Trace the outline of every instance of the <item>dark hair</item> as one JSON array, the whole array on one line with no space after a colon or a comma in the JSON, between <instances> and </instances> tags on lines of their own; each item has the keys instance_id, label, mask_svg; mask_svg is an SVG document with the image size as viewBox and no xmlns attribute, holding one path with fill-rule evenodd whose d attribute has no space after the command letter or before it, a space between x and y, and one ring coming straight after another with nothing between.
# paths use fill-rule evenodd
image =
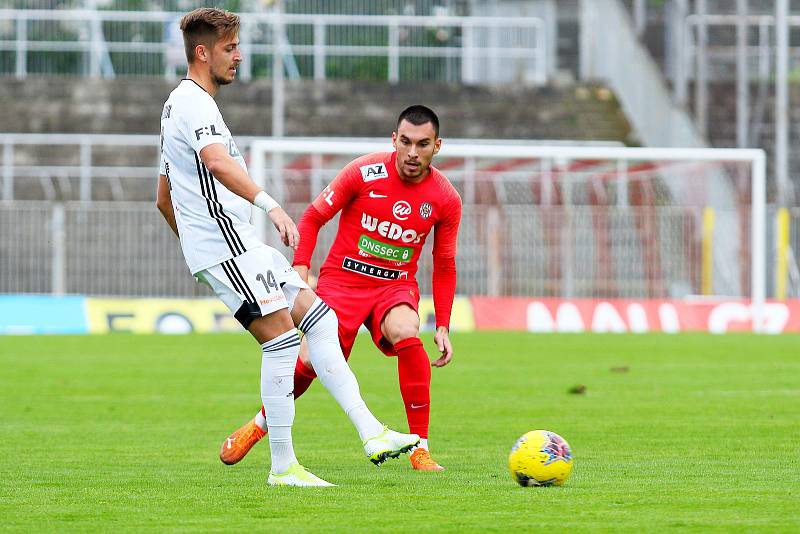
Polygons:
<instances>
[{"instance_id":1,"label":"dark hair","mask_svg":"<svg viewBox=\"0 0 800 534\"><path fill-rule=\"evenodd\" d=\"M412 124L419 126L430 122L433 126L435 133L435 137L439 138L439 120L435 112L429 108L423 105L412 105L401 112L397 122L398 129L400 124L404 120L406 120Z\"/></svg>"},{"instance_id":2,"label":"dark hair","mask_svg":"<svg viewBox=\"0 0 800 534\"><path fill-rule=\"evenodd\" d=\"M181 19L180 28L182 30L187 60L190 64L194 62L195 56L195 49L198 44L202 44L211 49L220 38L232 37L239 33L240 19L238 15L216 8L198 8L188 13Z\"/></svg>"}]
</instances>

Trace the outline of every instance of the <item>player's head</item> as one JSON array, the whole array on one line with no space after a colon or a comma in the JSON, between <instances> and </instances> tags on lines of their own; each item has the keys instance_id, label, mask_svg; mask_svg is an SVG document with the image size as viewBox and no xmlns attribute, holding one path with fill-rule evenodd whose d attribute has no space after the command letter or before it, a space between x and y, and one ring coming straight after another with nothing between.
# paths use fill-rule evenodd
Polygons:
<instances>
[{"instance_id":1,"label":"player's head","mask_svg":"<svg viewBox=\"0 0 800 534\"><path fill-rule=\"evenodd\" d=\"M231 83L235 76L237 68L242 59L241 53L239 49L239 36L240 20L239 16L224 10L215 8L198 8L183 17L180 24L183 35L186 54L190 68L202 65L208 67L212 80L218 85L223 85Z\"/></svg>"},{"instance_id":2,"label":"player's head","mask_svg":"<svg viewBox=\"0 0 800 534\"><path fill-rule=\"evenodd\" d=\"M397 158L396 165L398 173L402 179L416 182L427 176L433 156L438 152L442 142L439 136L439 120L437 116L430 108L420 105L414 105L405 109L399 116L396 129L392 135L393 144L397 152Z\"/></svg>"}]
</instances>

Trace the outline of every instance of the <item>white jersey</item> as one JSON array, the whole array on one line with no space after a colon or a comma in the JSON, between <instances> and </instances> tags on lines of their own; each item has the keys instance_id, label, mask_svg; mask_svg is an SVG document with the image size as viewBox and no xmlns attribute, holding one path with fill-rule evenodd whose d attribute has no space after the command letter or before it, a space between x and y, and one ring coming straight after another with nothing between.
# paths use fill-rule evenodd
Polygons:
<instances>
[{"instance_id":1,"label":"white jersey","mask_svg":"<svg viewBox=\"0 0 800 534\"><path fill-rule=\"evenodd\" d=\"M214 143L225 144L230 155L247 171L246 165L214 100L206 91L192 80L184 79L171 93L164 106L161 118L161 148L160 173L167 177L182 249L187 265L193 274L242 254L247 251L264 245L258 240L255 227L250 223L252 207L248 201L233 193L215 178L204 165L199 155L203 148Z\"/></svg>"}]
</instances>

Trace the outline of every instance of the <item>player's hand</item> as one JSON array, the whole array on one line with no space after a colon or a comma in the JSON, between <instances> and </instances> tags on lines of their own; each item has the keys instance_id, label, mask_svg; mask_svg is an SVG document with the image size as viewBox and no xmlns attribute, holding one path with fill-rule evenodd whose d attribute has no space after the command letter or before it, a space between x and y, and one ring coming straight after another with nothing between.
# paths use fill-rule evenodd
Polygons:
<instances>
[{"instance_id":1,"label":"player's hand","mask_svg":"<svg viewBox=\"0 0 800 534\"><path fill-rule=\"evenodd\" d=\"M299 275L304 282L308 283L308 273L309 269L307 266L303 265L295 265L293 268Z\"/></svg>"},{"instance_id":2,"label":"player's hand","mask_svg":"<svg viewBox=\"0 0 800 534\"><path fill-rule=\"evenodd\" d=\"M269 211L268 214L276 229L280 235L284 245L288 246L296 250L300 240L300 235L294 222L288 214L280 207L276 207Z\"/></svg>"},{"instance_id":3,"label":"player's hand","mask_svg":"<svg viewBox=\"0 0 800 534\"><path fill-rule=\"evenodd\" d=\"M445 327L442 326L438 327L434 336L434 340L442 356L430 364L435 367L442 367L446 365L451 361L453 352L452 345L449 338L449 330Z\"/></svg>"}]
</instances>

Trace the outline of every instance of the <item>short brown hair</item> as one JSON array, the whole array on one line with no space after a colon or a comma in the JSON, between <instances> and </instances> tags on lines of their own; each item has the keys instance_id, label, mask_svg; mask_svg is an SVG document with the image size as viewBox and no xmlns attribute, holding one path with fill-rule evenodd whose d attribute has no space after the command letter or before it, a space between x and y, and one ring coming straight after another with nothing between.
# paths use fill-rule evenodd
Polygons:
<instances>
[{"instance_id":1,"label":"short brown hair","mask_svg":"<svg viewBox=\"0 0 800 534\"><path fill-rule=\"evenodd\" d=\"M183 35L186 55L188 63L193 63L195 58L195 49L198 44L202 44L209 48L213 47L220 38L232 37L238 34L240 26L240 19L238 15L218 8L198 8L185 15L181 20L180 25Z\"/></svg>"}]
</instances>

